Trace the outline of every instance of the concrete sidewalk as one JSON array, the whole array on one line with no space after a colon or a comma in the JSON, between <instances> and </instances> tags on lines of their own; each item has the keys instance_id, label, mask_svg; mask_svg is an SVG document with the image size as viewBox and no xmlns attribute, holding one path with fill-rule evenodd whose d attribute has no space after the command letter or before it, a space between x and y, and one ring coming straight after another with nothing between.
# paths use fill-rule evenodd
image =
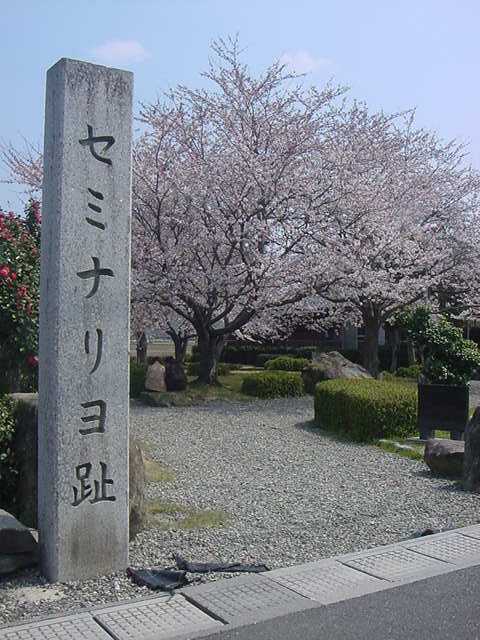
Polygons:
<instances>
[{"instance_id":1,"label":"concrete sidewalk","mask_svg":"<svg viewBox=\"0 0 480 640\"><path fill-rule=\"evenodd\" d=\"M468 527L308 564L184 588L172 596L154 596L144 600L98 608L60 618L51 618L28 624L0 627L0 640L69 640L73 637L92 640L176 640L209 636L223 638L291 638L303 624L302 638L335 638L334 632L324 635L331 624L338 632L338 638L368 638L372 622L368 602L384 602L391 626L397 619L399 631L411 621L404 602L412 602L412 593L417 593L413 600L428 619L435 596L429 597L429 583L442 585L438 588L445 595L454 583L461 586L462 574L473 571L476 585L480 582L480 525ZM383 611L375 606L379 638L406 638L408 634L398 635L392 626L387 634L382 622ZM457 602L456 594L449 593L449 602ZM360 633L360 628L365 628L365 636ZM479 593L475 587L472 598ZM445 610L440 607L438 614Z\"/></svg>"}]
</instances>

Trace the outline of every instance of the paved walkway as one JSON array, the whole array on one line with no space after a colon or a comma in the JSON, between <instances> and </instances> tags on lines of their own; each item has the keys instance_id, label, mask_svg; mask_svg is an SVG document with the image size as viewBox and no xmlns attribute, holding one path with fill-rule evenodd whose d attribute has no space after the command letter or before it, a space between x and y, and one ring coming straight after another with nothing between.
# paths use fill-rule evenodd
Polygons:
<instances>
[{"instance_id":1,"label":"paved walkway","mask_svg":"<svg viewBox=\"0 0 480 640\"><path fill-rule=\"evenodd\" d=\"M33 623L0 628L0 640L69 640L76 637L85 640L176 640L201 637L277 639L298 636L298 630L303 626L302 638L398 638L413 637L404 631L412 622L407 603L414 601L418 609L423 604L426 619L431 620L430 611L433 599L447 592L451 601L454 596L448 586L468 579L456 576L459 571L480 566L480 524L464 528L307 564L185 588L171 596L162 595L139 601L99 608L60 618L52 618ZM372 616L372 609L360 604L371 601L363 598L352 603L357 617L344 615L338 604L363 596L374 597L379 602L391 603L385 611L380 607L375 609L377 633L371 635L365 625ZM438 610L436 638L446 638L454 636L438 635L438 629L451 629L452 620L447 614L449 602L446 607ZM478 620L473 616L471 620L459 620L455 628L462 624L472 637L478 637ZM421 582L431 578L438 592L425 589ZM321 631L315 623L321 618L327 626ZM480 577L479 571L475 570L473 576L476 586ZM260 623L277 618L274 626ZM326 635L328 625L336 634ZM335 611L341 611L335 622ZM249 630L248 625L257 625Z\"/></svg>"}]
</instances>

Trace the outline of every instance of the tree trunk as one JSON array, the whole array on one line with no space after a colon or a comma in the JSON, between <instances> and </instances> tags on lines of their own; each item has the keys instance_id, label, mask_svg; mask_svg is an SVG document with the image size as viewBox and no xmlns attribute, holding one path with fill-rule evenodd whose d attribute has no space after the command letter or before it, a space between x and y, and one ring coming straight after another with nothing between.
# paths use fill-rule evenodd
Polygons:
<instances>
[{"instance_id":1,"label":"tree trunk","mask_svg":"<svg viewBox=\"0 0 480 640\"><path fill-rule=\"evenodd\" d=\"M408 365L411 366L416 364L416 353L415 346L412 340L408 338L407 343L407 353Z\"/></svg>"},{"instance_id":2,"label":"tree trunk","mask_svg":"<svg viewBox=\"0 0 480 640\"><path fill-rule=\"evenodd\" d=\"M391 357L390 370L393 374L398 368L398 359L401 342L401 335L399 327L393 327L391 331Z\"/></svg>"},{"instance_id":3,"label":"tree trunk","mask_svg":"<svg viewBox=\"0 0 480 640\"><path fill-rule=\"evenodd\" d=\"M207 333L203 335L199 333L198 338L199 360L199 381L205 384L212 385L217 383L218 379L218 363L225 344L225 336L213 336Z\"/></svg>"},{"instance_id":4,"label":"tree trunk","mask_svg":"<svg viewBox=\"0 0 480 640\"><path fill-rule=\"evenodd\" d=\"M175 351L175 359L178 364L184 365L186 356L189 339L189 337L181 336L176 334L172 338L174 343Z\"/></svg>"},{"instance_id":5,"label":"tree trunk","mask_svg":"<svg viewBox=\"0 0 480 640\"><path fill-rule=\"evenodd\" d=\"M370 372L372 376L377 377L379 370L379 358L378 351L379 343L378 336L381 323L379 317L374 313L364 314L365 339L362 348L362 356L363 366Z\"/></svg>"}]
</instances>

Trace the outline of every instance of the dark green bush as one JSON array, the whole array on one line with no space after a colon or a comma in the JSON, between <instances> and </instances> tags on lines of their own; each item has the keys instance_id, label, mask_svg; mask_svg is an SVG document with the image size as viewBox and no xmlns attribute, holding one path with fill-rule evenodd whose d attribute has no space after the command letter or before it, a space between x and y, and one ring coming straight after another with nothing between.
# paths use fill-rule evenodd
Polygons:
<instances>
[{"instance_id":1,"label":"dark green bush","mask_svg":"<svg viewBox=\"0 0 480 640\"><path fill-rule=\"evenodd\" d=\"M278 372L263 372L249 375L243 378L241 392L248 395L263 398L287 397L294 396L300 396L304 394L302 379L297 373L291 372Z\"/></svg>"},{"instance_id":2,"label":"dark green bush","mask_svg":"<svg viewBox=\"0 0 480 640\"><path fill-rule=\"evenodd\" d=\"M406 378L412 378L417 379L421 373L422 369L421 365L416 364L408 367L401 367L396 370L395 375L399 377Z\"/></svg>"},{"instance_id":3,"label":"dark green bush","mask_svg":"<svg viewBox=\"0 0 480 640\"><path fill-rule=\"evenodd\" d=\"M275 371L301 371L311 362L307 359L303 358L298 358L287 356L281 356L268 360L265 364L265 369Z\"/></svg>"},{"instance_id":4,"label":"dark green bush","mask_svg":"<svg viewBox=\"0 0 480 640\"><path fill-rule=\"evenodd\" d=\"M271 360L278 357L282 357L282 354L278 353L262 353L257 356L256 361L256 366L259 367L264 367L267 361Z\"/></svg>"},{"instance_id":5,"label":"dark green bush","mask_svg":"<svg viewBox=\"0 0 480 640\"><path fill-rule=\"evenodd\" d=\"M186 363L186 371L188 376L194 376L198 377L200 372L200 362L191 362ZM233 365L225 363L218 363L217 370L219 376L227 376L234 367Z\"/></svg>"},{"instance_id":6,"label":"dark green bush","mask_svg":"<svg viewBox=\"0 0 480 640\"><path fill-rule=\"evenodd\" d=\"M130 397L135 398L139 397L141 393L145 390L145 381L147 369L147 365L139 364L134 360L130 360Z\"/></svg>"},{"instance_id":7,"label":"dark green bush","mask_svg":"<svg viewBox=\"0 0 480 640\"><path fill-rule=\"evenodd\" d=\"M371 379L338 379L319 383L315 390L315 419L318 425L328 430L346 433L353 439L359 441L369 441L381 438L400 437L409 437L417 432L417 396L416 385Z\"/></svg>"},{"instance_id":8,"label":"dark green bush","mask_svg":"<svg viewBox=\"0 0 480 640\"><path fill-rule=\"evenodd\" d=\"M263 366L265 359L261 364L258 360L258 356L270 355L270 358L282 355L287 355L293 357L301 357L311 359L316 347L312 346L302 347L293 347L282 344L234 343L228 343L225 347L222 354L221 361L234 364L242 364L254 366ZM194 346L192 352L194 356L193 360L198 360L198 347Z\"/></svg>"},{"instance_id":9,"label":"dark green bush","mask_svg":"<svg viewBox=\"0 0 480 640\"><path fill-rule=\"evenodd\" d=\"M8 396L2 396L0 399L0 505L6 507L11 507L12 497L15 493L17 471L12 447L12 443L15 427L14 407L16 403Z\"/></svg>"}]
</instances>

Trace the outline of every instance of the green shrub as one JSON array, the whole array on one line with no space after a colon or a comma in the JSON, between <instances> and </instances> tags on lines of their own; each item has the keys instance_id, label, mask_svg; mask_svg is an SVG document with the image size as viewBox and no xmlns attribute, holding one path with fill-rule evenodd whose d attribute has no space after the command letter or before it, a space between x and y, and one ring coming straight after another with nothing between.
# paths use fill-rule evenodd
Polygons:
<instances>
[{"instance_id":1,"label":"green shrub","mask_svg":"<svg viewBox=\"0 0 480 640\"><path fill-rule=\"evenodd\" d=\"M145 382L147 369L147 365L137 363L135 360L130 360L130 397L135 398L139 397L141 393L145 390Z\"/></svg>"},{"instance_id":2,"label":"green shrub","mask_svg":"<svg viewBox=\"0 0 480 640\"><path fill-rule=\"evenodd\" d=\"M187 362L186 365L186 369L187 375L192 376L198 377L200 373L200 362ZM224 376L228 375L233 368L233 365L225 363L218 363L217 367L217 371L219 376Z\"/></svg>"},{"instance_id":3,"label":"green shrub","mask_svg":"<svg viewBox=\"0 0 480 640\"><path fill-rule=\"evenodd\" d=\"M265 369L275 371L301 371L311 362L307 359L303 358L298 358L287 356L281 356L268 360L265 364Z\"/></svg>"},{"instance_id":4,"label":"green shrub","mask_svg":"<svg viewBox=\"0 0 480 640\"><path fill-rule=\"evenodd\" d=\"M382 438L399 437L409 437L417 432L417 393L415 385L370 379L338 379L319 383L315 390L315 419L318 425L328 430L347 433L352 439L359 441L369 441Z\"/></svg>"},{"instance_id":5,"label":"green shrub","mask_svg":"<svg viewBox=\"0 0 480 640\"><path fill-rule=\"evenodd\" d=\"M422 371L423 380L430 384L465 385L469 382L474 372L480 365L480 351L474 342L463 338L462 329L455 327L446 317L433 318L429 309L425 307L418 307L411 314L407 322L408 332L410 337L423 354L424 364Z\"/></svg>"},{"instance_id":6,"label":"green shrub","mask_svg":"<svg viewBox=\"0 0 480 640\"><path fill-rule=\"evenodd\" d=\"M301 396L304 392L301 378L297 373L291 372L280 372L263 372L249 375L243 378L242 382L241 391L244 394L261 398L269 398L297 396Z\"/></svg>"},{"instance_id":7,"label":"green shrub","mask_svg":"<svg viewBox=\"0 0 480 640\"><path fill-rule=\"evenodd\" d=\"M408 367L401 367L396 370L395 375L402 378L412 378L417 379L421 373L422 369L421 365L416 364Z\"/></svg>"},{"instance_id":8,"label":"green shrub","mask_svg":"<svg viewBox=\"0 0 480 640\"><path fill-rule=\"evenodd\" d=\"M275 358L282 357L282 354L278 353L260 353L256 358L256 366L259 367L264 367L267 361L271 360Z\"/></svg>"},{"instance_id":9,"label":"green shrub","mask_svg":"<svg viewBox=\"0 0 480 640\"><path fill-rule=\"evenodd\" d=\"M12 497L15 493L16 481L17 474L12 446L12 441L15 428L14 408L15 404L9 396L2 396L0 399L0 504L6 508L11 508L12 504Z\"/></svg>"}]
</instances>

